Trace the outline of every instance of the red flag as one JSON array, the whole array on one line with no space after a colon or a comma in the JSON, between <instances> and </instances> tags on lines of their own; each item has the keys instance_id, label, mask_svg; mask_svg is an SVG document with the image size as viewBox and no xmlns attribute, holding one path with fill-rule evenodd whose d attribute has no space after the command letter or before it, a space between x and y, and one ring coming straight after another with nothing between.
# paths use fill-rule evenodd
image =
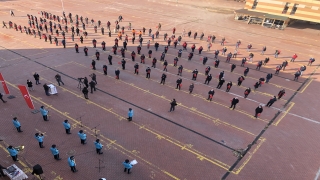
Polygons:
<instances>
[{"instance_id":1,"label":"red flag","mask_svg":"<svg viewBox=\"0 0 320 180\"><path fill-rule=\"evenodd\" d=\"M30 109L35 109L32 101L28 91L26 87L27 86L22 85L18 85L18 87L20 90L27 104Z\"/></svg>"},{"instance_id":2,"label":"red flag","mask_svg":"<svg viewBox=\"0 0 320 180\"><path fill-rule=\"evenodd\" d=\"M1 73L0 74L0 80L6 94L10 94L9 90L3 77Z\"/></svg>"}]
</instances>

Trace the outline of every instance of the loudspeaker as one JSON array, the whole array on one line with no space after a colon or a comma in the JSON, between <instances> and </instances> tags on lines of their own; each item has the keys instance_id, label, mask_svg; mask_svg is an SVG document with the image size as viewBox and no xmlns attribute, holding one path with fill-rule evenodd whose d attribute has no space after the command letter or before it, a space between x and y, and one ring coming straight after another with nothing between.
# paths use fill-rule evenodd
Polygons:
<instances>
[{"instance_id":1,"label":"loudspeaker","mask_svg":"<svg viewBox=\"0 0 320 180\"><path fill-rule=\"evenodd\" d=\"M43 174L43 172L42 167L38 164L33 167L33 170L32 174L34 174L38 175Z\"/></svg>"}]
</instances>

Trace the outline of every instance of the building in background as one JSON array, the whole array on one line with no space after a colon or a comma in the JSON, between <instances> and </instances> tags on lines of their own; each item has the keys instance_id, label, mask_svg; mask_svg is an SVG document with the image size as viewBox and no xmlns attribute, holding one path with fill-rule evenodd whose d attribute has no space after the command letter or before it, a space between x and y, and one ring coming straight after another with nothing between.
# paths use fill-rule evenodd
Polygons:
<instances>
[{"instance_id":1,"label":"building in background","mask_svg":"<svg viewBox=\"0 0 320 180\"><path fill-rule=\"evenodd\" d=\"M320 0L247 0L244 9L235 10L235 19L240 20L245 20L249 24L258 24L267 27L283 29L288 25L297 21L306 21L312 23L320 23Z\"/></svg>"},{"instance_id":2,"label":"building in background","mask_svg":"<svg viewBox=\"0 0 320 180\"><path fill-rule=\"evenodd\" d=\"M320 23L320 1L318 0L247 0L245 5L245 9L252 11L266 13L274 15L283 16L290 18L288 19L293 19L313 22L318 23Z\"/></svg>"}]
</instances>

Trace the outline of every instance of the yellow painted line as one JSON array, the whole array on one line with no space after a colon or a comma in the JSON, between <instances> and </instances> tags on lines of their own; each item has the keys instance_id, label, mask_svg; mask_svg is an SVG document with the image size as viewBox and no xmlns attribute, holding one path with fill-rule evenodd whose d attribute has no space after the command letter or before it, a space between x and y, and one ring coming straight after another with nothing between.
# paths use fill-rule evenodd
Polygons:
<instances>
[{"instance_id":1,"label":"yellow painted line","mask_svg":"<svg viewBox=\"0 0 320 180\"><path fill-rule=\"evenodd\" d=\"M306 89L311 83L314 79L311 79L300 92L301 93L303 93Z\"/></svg>"},{"instance_id":2,"label":"yellow painted line","mask_svg":"<svg viewBox=\"0 0 320 180\"><path fill-rule=\"evenodd\" d=\"M259 140L261 141L256 147L252 153L247 153L247 155L249 154L248 158L244 161L244 163L233 173L235 174L239 174L241 171L250 160L252 157L257 151L266 139L264 138L260 138Z\"/></svg>"},{"instance_id":3,"label":"yellow painted line","mask_svg":"<svg viewBox=\"0 0 320 180\"><path fill-rule=\"evenodd\" d=\"M23 43L29 46L34 47L41 50L45 52L50 52L46 50L41 47L33 45L29 43L26 42L28 41L23 41L20 39L16 38L13 36L7 35L9 34L5 34L1 32L0 33L1 34L5 36L9 37Z\"/></svg>"},{"instance_id":4,"label":"yellow painted line","mask_svg":"<svg viewBox=\"0 0 320 180\"><path fill-rule=\"evenodd\" d=\"M295 103L292 102L292 103L289 107L282 115L279 119L275 124L276 127L287 114L295 104Z\"/></svg>"},{"instance_id":5,"label":"yellow painted line","mask_svg":"<svg viewBox=\"0 0 320 180\"><path fill-rule=\"evenodd\" d=\"M176 177L173 179L180 179L164 170L153 164L141 157L131 152L133 151L125 148L121 145L117 143L116 142L115 144L116 140L112 140L100 134L99 136L102 137L99 139L103 142L106 140L115 146L117 146L113 148L126 155L130 154L137 157L143 161L144 162L148 164L161 171L162 172L167 172L164 174L168 175L170 174L170 177ZM59 110L43 101L38 98L37 98L32 95L29 96L31 96L33 100L35 100L48 107L49 107L56 112L64 116L70 120L71 120L77 124L80 124L80 121L77 120L66 114L66 113ZM82 124L83 128L87 130L84 130L89 134L94 136L94 130L87 126ZM9 85L16 89L18 89L15 85L7 81L6 81ZM104 107L92 102L92 104L94 104L99 107L105 109ZM72 94L76 94L68 90L65 90L71 92ZM119 116L113 112L110 112L113 114ZM84 99L83 96L82 99Z\"/></svg>"}]
</instances>

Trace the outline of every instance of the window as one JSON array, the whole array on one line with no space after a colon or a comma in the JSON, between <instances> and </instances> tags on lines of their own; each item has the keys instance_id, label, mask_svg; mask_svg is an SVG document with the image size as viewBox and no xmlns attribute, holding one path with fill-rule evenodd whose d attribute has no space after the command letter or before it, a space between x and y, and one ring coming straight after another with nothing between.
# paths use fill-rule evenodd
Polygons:
<instances>
[{"instance_id":1,"label":"window","mask_svg":"<svg viewBox=\"0 0 320 180\"><path fill-rule=\"evenodd\" d=\"M299 5L300 4L294 4L294 5L290 14L290 15L294 15L296 12Z\"/></svg>"},{"instance_id":2,"label":"window","mask_svg":"<svg viewBox=\"0 0 320 180\"><path fill-rule=\"evenodd\" d=\"M291 4L287 2L282 12L282 14L286 14L289 8L289 4Z\"/></svg>"},{"instance_id":3,"label":"window","mask_svg":"<svg viewBox=\"0 0 320 180\"><path fill-rule=\"evenodd\" d=\"M252 9L256 9L258 2L258 0L254 0L254 2L252 8Z\"/></svg>"}]
</instances>

